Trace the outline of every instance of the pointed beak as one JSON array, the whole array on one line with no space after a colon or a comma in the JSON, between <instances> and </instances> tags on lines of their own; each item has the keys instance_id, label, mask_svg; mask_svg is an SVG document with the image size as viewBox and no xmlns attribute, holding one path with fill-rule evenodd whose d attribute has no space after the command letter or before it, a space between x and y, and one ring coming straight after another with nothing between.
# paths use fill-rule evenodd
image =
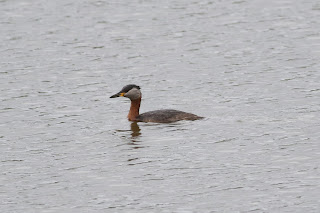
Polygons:
<instances>
[{"instance_id":1,"label":"pointed beak","mask_svg":"<svg viewBox=\"0 0 320 213\"><path fill-rule=\"evenodd\" d=\"M126 94L124 93L118 92L120 93L117 93L111 96L110 98L122 97Z\"/></svg>"}]
</instances>

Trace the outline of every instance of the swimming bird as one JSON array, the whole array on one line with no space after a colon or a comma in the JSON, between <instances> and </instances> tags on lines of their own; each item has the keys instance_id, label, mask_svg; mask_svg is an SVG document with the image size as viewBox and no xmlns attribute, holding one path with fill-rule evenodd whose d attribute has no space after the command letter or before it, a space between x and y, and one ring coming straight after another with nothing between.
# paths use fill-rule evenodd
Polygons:
<instances>
[{"instance_id":1,"label":"swimming bird","mask_svg":"<svg viewBox=\"0 0 320 213\"><path fill-rule=\"evenodd\" d=\"M193 114L181 111L169 109L159 110L152 111L140 114L139 113L140 106L142 97L142 93L141 92L140 87L134 84L130 84L125 86L121 89L121 91L111 96L110 98L123 97L129 98L131 101L131 106L129 111L128 118L129 121L144 122L166 123L177 122L175 121L186 120L196 120L204 118Z\"/></svg>"}]
</instances>

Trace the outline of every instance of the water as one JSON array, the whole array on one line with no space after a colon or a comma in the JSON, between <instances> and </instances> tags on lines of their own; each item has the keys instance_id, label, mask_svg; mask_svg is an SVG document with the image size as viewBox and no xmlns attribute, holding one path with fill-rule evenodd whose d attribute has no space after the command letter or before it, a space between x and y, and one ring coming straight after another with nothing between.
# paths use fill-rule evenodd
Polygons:
<instances>
[{"instance_id":1,"label":"water","mask_svg":"<svg viewBox=\"0 0 320 213\"><path fill-rule=\"evenodd\" d=\"M317 0L227 1L106 1L66 0L62 1L0 0L0 37L2 41L0 48L0 148L1 152L0 203L1 212L245 212L320 212L320 171L319 167L320 153L320 84L320 4ZM141 85L143 96L141 112L164 108L171 108L194 113L207 119L193 122L184 121L172 124L131 123L126 120L129 106L128 100L107 98L129 83Z\"/></svg>"}]
</instances>

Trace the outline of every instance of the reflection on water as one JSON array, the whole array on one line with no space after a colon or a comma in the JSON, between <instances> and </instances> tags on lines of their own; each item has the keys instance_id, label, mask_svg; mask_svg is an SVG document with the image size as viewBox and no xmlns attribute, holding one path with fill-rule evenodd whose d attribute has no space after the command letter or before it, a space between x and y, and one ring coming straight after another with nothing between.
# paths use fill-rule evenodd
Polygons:
<instances>
[{"instance_id":1,"label":"reflection on water","mask_svg":"<svg viewBox=\"0 0 320 213\"><path fill-rule=\"evenodd\" d=\"M141 130L137 122L132 122L130 126L131 128L131 135L130 142L127 143L132 146L133 149L136 149L143 148L143 146L139 145L140 140L139 139L141 134Z\"/></svg>"},{"instance_id":2,"label":"reflection on water","mask_svg":"<svg viewBox=\"0 0 320 213\"><path fill-rule=\"evenodd\" d=\"M133 141L141 135L140 130L141 130L137 122L132 122L131 124L131 128L132 134L131 132L132 139Z\"/></svg>"},{"instance_id":3,"label":"reflection on water","mask_svg":"<svg viewBox=\"0 0 320 213\"><path fill-rule=\"evenodd\" d=\"M126 134L124 137L122 134L122 137L126 138L127 141L128 139L128 144L131 145L133 149L143 148L144 147L139 145L141 133L141 130L137 122L131 122L130 126L130 130L115 130L118 132L124 132L128 133L129 132L131 134Z\"/></svg>"}]
</instances>

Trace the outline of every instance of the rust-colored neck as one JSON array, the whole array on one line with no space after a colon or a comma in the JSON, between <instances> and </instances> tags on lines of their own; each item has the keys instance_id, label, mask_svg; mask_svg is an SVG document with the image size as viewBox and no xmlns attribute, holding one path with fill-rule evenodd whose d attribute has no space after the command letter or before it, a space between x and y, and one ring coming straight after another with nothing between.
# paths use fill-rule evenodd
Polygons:
<instances>
[{"instance_id":1,"label":"rust-colored neck","mask_svg":"<svg viewBox=\"0 0 320 213\"><path fill-rule=\"evenodd\" d=\"M130 110L128 116L128 120L131 121L136 121L136 119L139 115L139 111L141 100L141 96L140 98L135 100L131 100L131 105Z\"/></svg>"}]
</instances>

